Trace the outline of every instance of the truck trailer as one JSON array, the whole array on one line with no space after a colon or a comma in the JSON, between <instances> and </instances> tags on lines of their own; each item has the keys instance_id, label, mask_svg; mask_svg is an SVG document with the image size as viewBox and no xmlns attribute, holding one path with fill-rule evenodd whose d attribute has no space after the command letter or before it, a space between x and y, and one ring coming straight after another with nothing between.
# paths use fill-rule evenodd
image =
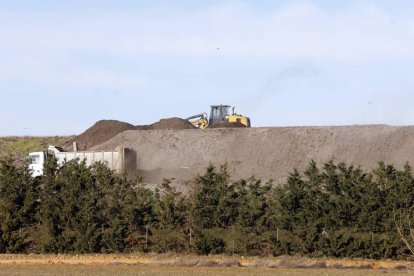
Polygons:
<instances>
[{"instance_id":1,"label":"truck trailer","mask_svg":"<svg viewBox=\"0 0 414 276\"><path fill-rule=\"evenodd\" d=\"M87 166L89 166L96 162L106 163L109 168L117 173L130 172L132 170L136 170L136 156L135 152L129 149L121 147L115 151L80 151L64 152L61 148L49 145L48 150L37 152L33 152L29 153L29 168L31 171L33 177L43 176L43 168L49 155L52 154L56 157L58 166L62 166L64 162L76 159L80 161L85 160Z\"/></svg>"}]
</instances>

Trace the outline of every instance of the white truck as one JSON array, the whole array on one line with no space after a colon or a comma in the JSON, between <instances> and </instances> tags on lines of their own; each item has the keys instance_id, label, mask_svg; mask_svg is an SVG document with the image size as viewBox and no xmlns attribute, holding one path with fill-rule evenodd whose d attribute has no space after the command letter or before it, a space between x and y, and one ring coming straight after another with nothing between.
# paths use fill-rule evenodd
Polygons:
<instances>
[{"instance_id":1,"label":"white truck","mask_svg":"<svg viewBox=\"0 0 414 276\"><path fill-rule=\"evenodd\" d=\"M136 170L136 155L134 151L125 148L121 148L116 151L79 151L65 152L60 148L50 145L47 150L39 152L33 152L29 153L29 168L31 171L33 177L37 177L43 175L43 167L49 154L53 154L57 159L58 166L61 166L65 162L78 158L79 161L85 160L87 166L91 165L95 162L102 162L107 164L109 168L117 173L127 172L132 170Z\"/></svg>"}]
</instances>

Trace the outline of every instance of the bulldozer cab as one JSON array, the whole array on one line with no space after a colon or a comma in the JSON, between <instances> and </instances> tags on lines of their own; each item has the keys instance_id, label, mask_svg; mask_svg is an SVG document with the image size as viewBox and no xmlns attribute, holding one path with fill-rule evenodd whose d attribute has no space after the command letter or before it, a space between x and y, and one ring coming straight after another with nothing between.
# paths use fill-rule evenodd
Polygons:
<instances>
[{"instance_id":1,"label":"bulldozer cab","mask_svg":"<svg viewBox=\"0 0 414 276\"><path fill-rule=\"evenodd\" d=\"M231 115L230 110L230 106L226 105L212 105L211 108L210 116L209 121L210 124L220 124L226 121L226 116L227 116Z\"/></svg>"}]
</instances>

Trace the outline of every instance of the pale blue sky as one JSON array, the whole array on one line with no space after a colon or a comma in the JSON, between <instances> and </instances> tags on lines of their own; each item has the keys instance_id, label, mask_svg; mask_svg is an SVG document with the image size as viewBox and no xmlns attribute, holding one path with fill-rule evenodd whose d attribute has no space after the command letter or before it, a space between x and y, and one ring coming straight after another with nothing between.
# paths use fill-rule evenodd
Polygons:
<instances>
[{"instance_id":1,"label":"pale blue sky","mask_svg":"<svg viewBox=\"0 0 414 276\"><path fill-rule=\"evenodd\" d=\"M54 135L79 133L100 119L116 119L136 124L148 124L165 117L185 117L202 112L208 112L210 104L234 104L238 112L251 117L254 126L332 125L381 123L397 125L414 124L414 4L413 0L351 1L308 0L304 1L215 1L59 0L0 0L0 135Z\"/></svg>"}]
</instances>

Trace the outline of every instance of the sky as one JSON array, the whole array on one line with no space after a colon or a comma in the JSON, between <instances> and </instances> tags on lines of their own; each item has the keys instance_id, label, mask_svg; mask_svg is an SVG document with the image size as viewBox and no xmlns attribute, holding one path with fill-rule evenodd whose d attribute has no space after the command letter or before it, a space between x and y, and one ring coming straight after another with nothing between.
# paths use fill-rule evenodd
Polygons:
<instances>
[{"instance_id":1,"label":"sky","mask_svg":"<svg viewBox=\"0 0 414 276\"><path fill-rule=\"evenodd\" d=\"M410 0L337 0L260 1L238 0L147 1L131 0L0 0L0 136L13 135L65 135L81 133L99 119L116 119L137 125L152 123L162 118L173 117L185 118L203 112L208 112L211 104L228 104L236 107L236 112L250 117L253 126L351 125L366 124L414 125L414 2Z\"/></svg>"}]
</instances>

